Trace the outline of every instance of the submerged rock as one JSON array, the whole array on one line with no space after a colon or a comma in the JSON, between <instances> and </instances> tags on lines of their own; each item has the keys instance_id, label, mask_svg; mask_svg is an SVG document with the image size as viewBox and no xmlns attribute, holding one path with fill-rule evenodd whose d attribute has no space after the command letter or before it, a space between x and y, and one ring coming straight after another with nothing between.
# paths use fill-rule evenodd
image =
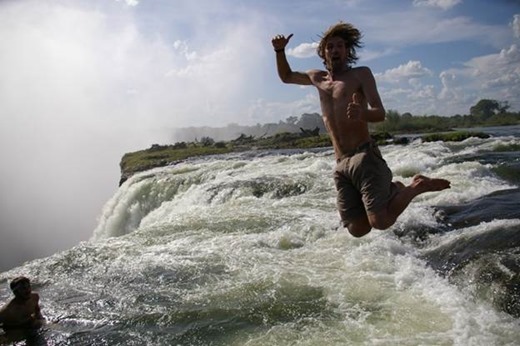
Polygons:
<instances>
[{"instance_id":1,"label":"submerged rock","mask_svg":"<svg viewBox=\"0 0 520 346\"><path fill-rule=\"evenodd\" d=\"M439 206L436 208L442 216L442 222L451 228L455 229L477 225L483 222L488 222L493 220L508 219L520 219L520 210L519 206L520 196L520 187L514 189L500 190L461 205L451 206Z\"/></svg>"},{"instance_id":2,"label":"submerged rock","mask_svg":"<svg viewBox=\"0 0 520 346\"><path fill-rule=\"evenodd\" d=\"M436 247L424 249L421 257L425 259L431 267L457 285L464 289L473 291L475 296L488 301L498 309L508 313L516 317L520 317L520 224L514 222L506 223L491 224L485 228L478 228L472 227L483 223L499 220L520 219L520 209L518 205L520 198L520 188L498 191L461 205L437 207L441 219L444 224L439 229L433 230L424 229L422 233L412 231L407 235L422 234L422 240L435 233L454 231L460 229L468 228Z\"/></svg>"}]
</instances>

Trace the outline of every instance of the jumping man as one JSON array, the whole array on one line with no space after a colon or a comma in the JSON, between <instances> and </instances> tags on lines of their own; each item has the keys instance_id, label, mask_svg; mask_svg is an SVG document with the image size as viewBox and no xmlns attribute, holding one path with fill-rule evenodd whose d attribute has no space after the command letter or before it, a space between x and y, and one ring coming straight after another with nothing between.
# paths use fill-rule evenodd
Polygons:
<instances>
[{"instance_id":1,"label":"jumping man","mask_svg":"<svg viewBox=\"0 0 520 346\"><path fill-rule=\"evenodd\" d=\"M372 228L387 229L395 223L398 217L415 197L426 192L443 190L450 187L450 182L444 179L434 179L419 175L414 176L410 185L406 186L400 182L392 182L392 175L375 142L371 139L368 128L368 123L385 121L385 111L371 70L367 67L352 67L357 60L356 49L361 47L361 33L351 24L341 22L330 27L322 36L316 53L323 59L326 70L310 70L306 72L292 71L285 54L285 48L293 34L288 36L278 35L271 40L275 51L278 74L283 83L303 85L313 85L319 93L322 116L332 142L337 163L334 175L334 179L337 191L337 205L343 224L354 237L361 237L370 232Z\"/></svg>"}]
</instances>

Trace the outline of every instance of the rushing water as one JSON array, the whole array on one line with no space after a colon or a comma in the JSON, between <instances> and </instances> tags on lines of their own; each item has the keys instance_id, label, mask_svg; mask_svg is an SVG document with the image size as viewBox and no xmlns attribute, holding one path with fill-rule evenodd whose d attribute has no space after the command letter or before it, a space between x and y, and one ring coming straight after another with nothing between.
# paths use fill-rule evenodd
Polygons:
<instances>
[{"instance_id":1,"label":"rushing water","mask_svg":"<svg viewBox=\"0 0 520 346\"><path fill-rule=\"evenodd\" d=\"M18 275L31 277L34 289L40 293L43 313L51 323L41 332L40 344L61 345L518 345L520 338L520 143L519 126L487 130L496 135L488 139L471 138L461 143L412 143L405 146L391 145L380 147L396 178L406 183L417 173L450 179L452 189L418 196L389 231L374 231L362 238L353 238L339 226L332 175L334 162L332 150L251 152L188 161L174 166L144 172L127 180L107 203L91 241L0 274L0 301L9 299L8 281Z\"/></svg>"}]
</instances>

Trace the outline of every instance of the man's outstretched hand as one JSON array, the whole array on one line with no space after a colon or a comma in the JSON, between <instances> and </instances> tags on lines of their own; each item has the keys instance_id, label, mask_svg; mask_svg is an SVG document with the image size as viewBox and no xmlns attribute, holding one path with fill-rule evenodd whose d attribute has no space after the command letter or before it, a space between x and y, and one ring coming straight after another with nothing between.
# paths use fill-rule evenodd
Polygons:
<instances>
[{"instance_id":1,"label":"man's outstretched hand","mask_svg":"<svg viewBox=\"0 0 520 346\"><path fill-rule=\"evenodd\" d=\"M276 36L272 38L272 44L275 51L279 51L284 50L289 41L293 35L294 34L290 34L287 38L283 35L276 35Z\"/></svg>"}]
</instances>

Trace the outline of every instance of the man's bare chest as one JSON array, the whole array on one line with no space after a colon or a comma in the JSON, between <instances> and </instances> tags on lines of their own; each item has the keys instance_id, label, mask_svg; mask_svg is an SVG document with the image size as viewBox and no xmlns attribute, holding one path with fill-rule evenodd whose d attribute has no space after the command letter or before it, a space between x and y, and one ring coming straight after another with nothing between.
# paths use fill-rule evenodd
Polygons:
<instances>
[{"instance_id":1,"label":"man's bare chest","mask_svg":"<svg viewBox=\"0 0 520 346\"><path fill-rule=\"evenodd\" d=\"M343 80L337 81L338 80L330 81L324 81L317 86L321 97L323 98L336 100L347 99L351 99L353 93L359 90L360 86L357 80L353 79L344 81Z\"/></svg>"},{"instance_id":2,"label":"man's bare chest","mask_svg":"<svg viewBox=\"0 0 520 346\"><path fill-rule=\"evenodd\" d=\"M15 324L25 322L33 315L35 311L35 307L32 301L29 301L24 304L17 304L12 306L8 309L6 319L8 323L10 322Z\"/></svg>"}]
</instances>

